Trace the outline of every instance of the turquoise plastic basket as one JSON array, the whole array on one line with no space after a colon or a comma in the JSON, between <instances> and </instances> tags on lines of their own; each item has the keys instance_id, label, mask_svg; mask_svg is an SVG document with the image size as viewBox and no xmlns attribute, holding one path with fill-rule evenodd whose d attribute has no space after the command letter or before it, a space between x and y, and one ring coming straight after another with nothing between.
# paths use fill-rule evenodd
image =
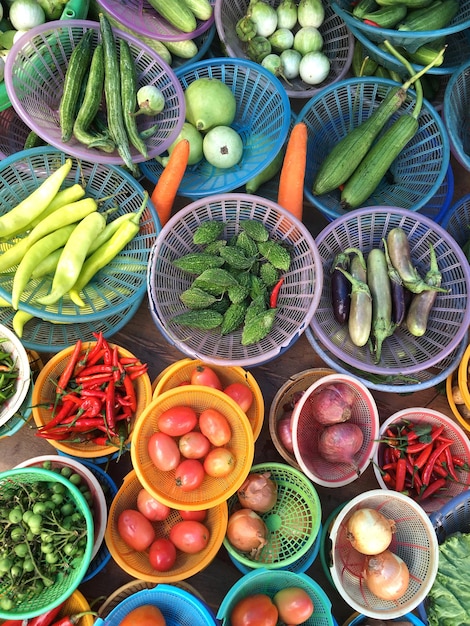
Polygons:
<instances>
[{"instance_id":1,"label":"turquoise plastic basket","mask_svg":"<svg viewBox=\"0 0 470 626\"><path fill-rule=\"evenodd\" d=\"M444 96L443 115L444 122L449 136L451 151L459 163L468 171L470 171L470 117L468 113L470 106L470 61L467 60L453 73L447 85Z\"/></svg>"},{"instance_id":2,"label":"turquoise plastic basket","mask_svg":"<svg viewBox=\"0 0 470 626\"><path fill-rule=\"evenodd\" d=\"M307 199L326 216L334 219L348 213L340 207L340 191L336 190L315 197L312 192L313 180L326 156L339 141L374 112L386 94L398 85L393 80L371 77L346 79L326 88L307 102L297 116L297 121L306 123L308 130L307 166L304 189ZM362 206L397 206L417 212L434 197L442 184L449 166L450 150L447 132L438 111L425 99L419 117L419 129L413 138L401 152L375 190ZM405 102L391 119L390 124L402 114L412 110L416 99L415 92L409 90Z\"/></svg>"},{"instance_id":3,"label":"turquoise plastic basket","mask_svg":"<svg viewBox=\"0 0 470 626\"><path fill-rule=\"evenodd\" d=\"M265 168L282 147L288 135L291 109L289 99L279 79L259 64L244 59L210 58L174 70L184 89L199 78L211 78L222 80L232 91L235 96L237 104L235 119L231 126L241 136L243 143L243 154L240 162L229 168L217 168L209 164L204 158L198 163L187 167L178 191L181 196L192 198L199 198L235 190ZM164 167L155 159L139 163L140 172L153 184L157 183Z\"/></svg>"},{"instance_id":4,"label":"turquoise plastic basket","mask_svg":"<svg viewBox=\"0 0 470 626\"><path fill-rule=\"evenodd\" d=\"M399 31L395 29L391 29L379 28L366 24L352 15L352 8L355 3L353 0L337 0L332 3L332 7L335 12L342 17L348 26L353 29L358 29L372 41L381 43L385 40L390 41L393 45L403 47L410 51L414 52L419 46L441 38L467 29L470 25L470 0L461 0L458 13L447 27L439 30L415 31Z\"/></svg>"},{"instance_id":5,"label":"turquoise plastic basket","mask_svg":"<svg viewBox=\"0 0 470 626\"><path fill-rule=\"evenodd\" d=\"M304 626L334 626L335 621L331 613L331 601L321 587L310 577L304 573L297 573L286 570L273 570L259 569L246 574L234 584L224 598L217 613L217 617L221 622L221 626L229 626L231 612L237 602L246 597L255 593L264 593L272 597L278 591L290 586L297 586L307 591L314 604L314 611L312 615L307 621L303 622Z\"/></svg>"}]
</instances>

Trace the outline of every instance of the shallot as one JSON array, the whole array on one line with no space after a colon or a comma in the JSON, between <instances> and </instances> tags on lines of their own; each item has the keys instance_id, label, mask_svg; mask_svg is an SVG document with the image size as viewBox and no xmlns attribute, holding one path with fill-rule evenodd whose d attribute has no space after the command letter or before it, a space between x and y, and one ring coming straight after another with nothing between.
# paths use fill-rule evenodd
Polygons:
<instances>
[{"instance_id":1,"label":"shallot","mask_svg":"<svg viewBox=\"0 0 470 626\"><path fill-rule=\"evenodd\" d=\"M366 557L362 574L371 593L381 599L388 601L393 601L398 599L404 595L408 588L410 576L408 567L401 557L389 550L376 555L370 555Z\"/></svg>"},{"instance_id":2,"label":"shallot","mask_svg":"<svg viewBox=\"0 0 470 626\"><path fill-rule=\"evenodd\" d=\"M312 394L309 399L314 418L320 423L325 425L345 422L351 418L354 399L354 395L349 391L349 387L344 384L328 384Z\"/></svg>"},{"instance_id":3,"label":"shallot","mask_svg":"<svg viewBox=\"0 0 470 626\"><path fill-rule=\"evenodd\" d=\"M292 432L292 410L284 413L278 421L276 426L277 430L277 434L282 445L290 455L294 453L293 445Z\"/></svg>"},{"instance_id":4,"label":"shallot","mask_svg":"<svg viewBox=\"0 0 470 626\"><path fill-rule=\"evenodd\" d=\"M271 510L277 502L277 494L278 490L277 483L270 478L270 472L258 473L254 472L249 474L237 492L238 498L242 507L246 509L250 509L258 513L265 513Z\"/></svg>"},{"instance_id":5,"label":"shallot","mask_svg":"<svg viewBox=\"0 0 470 626\"><path fill-rule=\"evenodd\" d=\"M231 514L228 521L226 535L228 540L233 547L242 552L248 553L251 558L256 559L259 553L267 543L268 529L262 518L257 513L250 509L240 509Z\"/></svg>"},{"instance_id":6,"label":"shallot","mask_svg":"<svg viewBox=\"0 0 470 626\"><path fill-rule=\"evenodd\" d=\"M368 507L364 507L355 510L348 519L346 527L347 531L347 538L355 549L362 554L371 555L378 554L389 548L393 534L396 530L395 521L388 518L379 511Z\"/></svg>"},{"instance_id":7,"label":"shallot","mask_svg":"<svg viewBox=\"0 0 470 626\"><path fill-rule=\"evenodd\" d=\"M344 463L354 466L359 476L359 471L357 463L354 457L361 448L363 443L364 436L360 427L353 423L348 422L329 425L324 428L319 437L318 446L318 452L324 460L334 463Z\"/></svg>"}]
</instances>

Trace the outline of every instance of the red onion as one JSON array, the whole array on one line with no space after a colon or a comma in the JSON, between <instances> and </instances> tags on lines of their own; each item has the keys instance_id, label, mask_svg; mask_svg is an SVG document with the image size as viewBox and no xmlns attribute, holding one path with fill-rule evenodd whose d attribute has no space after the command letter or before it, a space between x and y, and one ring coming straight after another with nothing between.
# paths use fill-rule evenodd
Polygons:
<instances>
[{"instance_id":1,"label":"red onion","mask_svg":"<svg viewBox=\"0 0 470 626\"><path fill-rule=\"evenodd\" d=\"M294 453L293 445L292 432L292 411L288 411L290 412L285 412L276 424L277 434L282 445L290 454Z\"/></svg>"},{"instance_id":2,"label":"red onion","mask_svg":"<svg viewBox=\"0 0 470 626\"><path fill-rule=\"evenodd\" d=\"M328 385L313 393L309 399L314 418L320 423L325 425L345 422L351 418L353 402L350 393L344 393L338 383L333 385Z\"/></svg>"},{"instance_id":3,"label":"red onion","mask_svg":"<svg viewBox=\"0 0 470 626\"><path fill-rule=\"evenodd\" d=\"M408 566L400 557L389 550L387 550L377 555L371 555L366 557L362 574L371 593L381 599L388 601L393 601L398 599L404 595L408 588L410 576Z\"/></svg>"},{"instance_id":4,"label":"red onion","mask_svg":"<svg viewBox=\"0 0 470 626\"><path fill-rule=\"evenodd\" d=\"M379 554L388 548L392 540L392 536L396 529L395 521L384 516L381 512L371 508L365 507L356 510L352 513L347 522L347 538L355 549L363 554L370 555Z\"/></svg>"},{"instance_id":5,"label":"red onion","mask_svg":"<svg viewBox=\"0 0 470 626\"><path fill-rule=\"evenodd\" d=\"M226 532L227 538L231 545L242 552L248 553L251 558L255 558L263 547L267 544L268 529L261 517L257 513L250 509L240 509L232 514L229 518Z\"/></svg>"},{"instance_id":6,"label":"red onion","mask_svg":"<svg viewBox=\"0 0 470 626\"><path fill-rule=\"evenodd\" d=\"M326 460L333 463L345 463L354 466L359 475L357 463L353 457L360 449L363 443L363 434L361 429L354 423L347 422L345 423L334 424L324 428L320 435L318 445L318 451L321 457Z\"/></svg>"},{"instance_id":7,"label":"red onion","mask_svg":"<svg viewBox=\"0 0 470 626\"><path fill-rule=\"evenodd\" d=\"M258 513L265 513L271 510L277 502L277 483L270 478L270 472L262 473L250 473L245 480L237 492L238 498L242 507L253 510Z\"/></svg>"}]
</instances>

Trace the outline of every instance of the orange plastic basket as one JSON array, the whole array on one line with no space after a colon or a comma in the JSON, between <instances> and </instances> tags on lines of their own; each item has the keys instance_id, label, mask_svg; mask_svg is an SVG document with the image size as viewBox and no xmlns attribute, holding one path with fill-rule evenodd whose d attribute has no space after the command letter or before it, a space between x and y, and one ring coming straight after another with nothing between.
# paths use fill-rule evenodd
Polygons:
<instances>
[{"instance_id":1,"label":"orange plastic basket","mask_svg":"<svg viewBox=\"0 0 470 626\"><path fill-rule=\"evenodd\" d=\"M238 382L247 384L252 392L254 397L252 405L246 412L249 421L253 430L254 441L256 441L262 429L264 418L264 399L260 388L254 377L250 372L239 366L234 366L210 365L209 367L216 372L224 388L232 383ZM186 358L175 363L164 370L154 388L153 395L153 399L163 392L178 386L183 383L187 382L190 378L192 372L197 366L206 365L204 361L196 359Z\"/></svg>"},{"instance_id":2,"label":"orange plastic basket","mask_svg":"<svg viewBox=\"0 0 470 626\"><path fill-rule=\"evenodd\" d=\"M252 428L246 415L235 401L222 391L199 385L186 385L171 389L157 396L146 408L136 420L131 445L131 457L133 466L141 483L154 497L170 507L191 510L197 510L213 507L227 500L243 483L250 470L254 456L254 441ZM191 491L182 491L175 482L175 470L163 471L156 468L148 454L148 440L153 433L158 431L158 417L163 411L180 405L191 406L198 414L207 408L213 408L221 412L227 419L231 427L232 435L227 447L231 449L237 459L234 468L228 476L217 478L206 476L201 486Z\"/></svg>"},{"instance_id":3,"label":"orange plastic basket","mask_svg":"<svg viewBox=\"0 0 470 626\"><path fill-rule=\"evenodd\" d=\"M59 376L63 372L74 349L74 345L55 354L44 366L40 372L34 385L32 399L32 412L35 423L39 427L46 425L51 420L51 411L46 408L48 404L53 403L55 398L55 384ZM82 443L67 443L63 441L48 440L56 449L68 455L85 458L96 458L111 455L119 450L118 448L110 445L102 446L90 442ZM147 373L134 379L134 385L136 390L137 404L134 420L139 416L151 400L152 392L150 379ZM135 357L132 353L122 347L118 346L119 356L124 357ZM96 342L83 342L82 347L83 353L93 347ZM113 347L113 343L108 344Z\"/></svg>"},{"instance_id":4,"label":"orange plastic basket","mask_svg":"<svg viewBox=\"0 0 470 626\"><path fill-rule=\"evenodd\" d=\"M208 565L216 555L222 544L226 531L228 519L228 508L227 503L223 502L216 506L208 509L207 516L204 522L210 532L209 543L205 549L195 554L188 554L177 550L177 559L173 568L166 572L157 572L150 564L148 557L148 551L140 552L131 549L120 537L117 526L119 515L125 509L136 509L137 496L142 487L136 472L132 470L125 478L112 503L109 512L107 528L105 534L105 540L112 557L120 567L133 577L142 580L158 583L169 583L182 580L196 574ZM177 510L173 509L166 521L153 523L157 538L167 537L171 526L182 519Z\"/></svg>"}]
</instances>

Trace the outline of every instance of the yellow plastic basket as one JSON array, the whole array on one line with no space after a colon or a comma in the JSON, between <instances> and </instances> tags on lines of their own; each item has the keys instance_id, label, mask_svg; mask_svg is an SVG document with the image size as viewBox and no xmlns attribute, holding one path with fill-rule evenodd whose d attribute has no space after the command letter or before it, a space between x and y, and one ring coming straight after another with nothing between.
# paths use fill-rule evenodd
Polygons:
<instances>
[{"instance_id":1,"label":"yellow plastic basket","mask_svg":"<svg viewBox=\"0 0 470 626\"><path fill-rule=\"evenodd\" d=\"M47 408L48 404L53 403L55 398L55 384L59 376L63 372L74 349L74 344L54 355L44 366L40 372L34 385L32 400L32 411L34 420L38 428L45 425L51 420L51 411ZM58 450L69 455L84 458L96 458L110 455L118 451L118 447L108 445L104 446L95 444L91 442L81 443L67 443L63 441L48 440ZM134 379L137 401L137 406L134 420L138 417L151 400L152 392L150 379L147 373ZM132 357L135 356L123 347L118 347L119 356ZM96 342L83 342L82 347L83 354L94 346ZM115 345L110 343L111 348Z\"/></svg>"},{"instance_id":2,"label":"yellow plastic basket","mask_svg":"<svg viewBox=\"0 0 470 626\"><path fill-rule=\"evenodd\" d=\"M186 385L166 391L154 399L141 414L136 421L131 444L131 458L133 466L141 483L153 497L173 508L180 508L188 510L195 510L213 507L227 500L241 485L250 471L254 456L254 441L252 428L246 415L239 406L226 394L218 390L198 385ZM148 453L148 440L153 433L158 431L158 417L163 411L180 405L191 406L198 413L207 408L212 408L221 412L229 422L232 433L228 446L236 457L235 465L229 476L217 478L206 476L201 486L191 491L182 491L175 482L175 470L163 471L156 468Z\"/></svg>"},{"instance_id":3,"label":"yellow plastic basket","mask_svg":"<svg viewBox=\"0 0 470 626\"><path fill-rule=\"evenodd\" d=\"M455 404L453 393L453 386L458 383L458 370L449 374L446 380L446 394L449 405L453 414L462 427L470 434L470 422L462 414L459 409L459 405ZM460 390L460 384L459 387Z\"/></svg>"},{"instance_id":4,"label":"yellow plastic basket","mask_svg":"<svg viewBox=\"0 0 470 626\"><path fill-rule=\"evenodd\" d=\"M147 551L143 552L138 552L130 548L122 539L119 534L117 524L120 513L126 509L136 509L137 496L142 487L136 472L132 470L125 478L112 503L109 512L107 528L105 534L105 540L112 557L119 566L130 575L141 580L158 583L170 583L183 580L198 573L212 561L221 547L226 531L228 519L228 510L227 503L223 502L208 510L204 523L207 527L210 533L209 543L205 549L195 554L188 554L177 550L177 559L173 568L166 572L157 572L150 564ZM165 521L153 523L157 538L167 537L171 526L182 519L177 510L172 510Z\"/></svg>"},{"instance_id":5,"label":"yellow plastic basket","mask_svg":"<svg viewBox=\"0 0 470 626\"><path fill-rule=\"evenodd\" d=\"M252 392L254 397L253 403L246 413L249 421L253 430L254 441L256 441L262 429L264 417L264 399L260 388L254 377L250 372L239 366L210 365L209 367L215 371L221 381L224 388L230 384L236 382L247 384ZM175 363L164 370L155 386L153 393L153 399L163 392L178 386L188 381L194 368L201 365L205 365L205 361L196 359L186 358Z\"/></svg>"},{"instance_id":6,"label":"yellow plastic basket","mask_svg":"<svg viewBox=\"0 0 470 626\"><path fill-rule=\"evenodd\" d=\"M458 384L466 406L470 409L469 371L470 351L470 343L466 349L460 362L458 369Z\"/></svg>"},{"instance_id":7,"label":"yellow plastic basket","mask_svg":"<svg viewBox=\"0 0 470 626\"><path fill-rule=\"evenodd\" d=\"M59 619L72 615L92 610L85 596L77 588L65 602L59 613L57 619ZM77 623L76 626L92 626L94 622L95 618L93 615L83 615Z\"/></svg>"}]
</instances>

